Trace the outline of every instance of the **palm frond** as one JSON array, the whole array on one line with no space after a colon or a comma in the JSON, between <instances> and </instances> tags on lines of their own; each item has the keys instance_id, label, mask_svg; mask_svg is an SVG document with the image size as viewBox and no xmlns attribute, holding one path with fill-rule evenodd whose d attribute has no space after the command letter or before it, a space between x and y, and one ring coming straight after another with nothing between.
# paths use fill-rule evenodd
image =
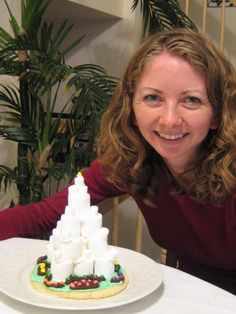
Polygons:
<instances>
[{"instance_id":1,"label":"palm frond","mask_svg":"<svg viewBox=\"0 0 236 314\"><path fill-rule=\"evenodd\" d=\"M50 176L56 180L59 181L63 179L66 173L66 171L65 164L63 163L59 163L55 165L53 165L49 168L46 168L45 170L48 174Z\"/></svg>"},{"instance_id":2,"label":"palm frond","mask_svg":"<svg viewBox=\"0 0 236 314\"><path fill-rule=\"evenodd\" d=\"M35 36L36 33L37 34L38 25L40 25L42 15L46 10L52 1L53 0L33 0L35 1L29 0L21 0L21 13L22 19L21 17L22 22L22 26L25 32L29 34L33 32Z\"/></svg>"},{"instance_id":3,"label":"palm frond","mask_svg":"<svg viewBox=\"0 0 236 314\"><path fill-rule=\"evenodd\" d=\"M12 169L9 167L2 165L0 165L0 183L4 182L4 186L5 190L5 192L8 184L8 183L12 183L17 181L18 176L16 170L17 169Z\"/></svg>"},{"instance_id":4,"label":"palm frond","mask_svg":"<svg viewBox=\"0 0 236 314\"><path fill-rule=\"evenodd\" d=\"M143 17L144 27L144 34L146 33L151 34L158 31L165 29L169 29L175 27L180 27L189 28L197 32L197 27L183 11L178 1L176 0L133 0L133 3L131 9L134 10L137 8L138 4L140 4L140 9L142 13Z\"/></svg>"},{"instance_id":5,"label":"palm frond","mask_svg":"<svg viewBox=\"0 0 236 314\"><path fill-rule=\"evenodd\" d=\"M11 19L10 20L11 25L14 33L16 35L19 33L20 27L17 22L16 19L12 13L12 11L11 11L7 1L8 0L4 0L4 2L6 6L9 13Z\"/></svg>"},{"instance_id":6,"label":"palm frond","mask_svg":"<svg viewBox=\"0 0 236 314\"><path fill-rule=\"evenodd\" d=\"M0 105L8 108L17 112L20 112L20 103L19 94L19 90L15 85L9 86L2 84L0 84Z\"/></svg>"},{"instance_id":7,"label":"palm frond","mask_svg":"<svg viewBox=\"0 0 236 314\"><path fill-rule=\"evenodd\" d=\"M35 135L33 131L26 128L20 127L22 128L10 126L0 126L0 136L8 140L14 141L18 143L24 144L35 148L37 147L36 142L37 144Z\"/></svg>"}]
</instances>

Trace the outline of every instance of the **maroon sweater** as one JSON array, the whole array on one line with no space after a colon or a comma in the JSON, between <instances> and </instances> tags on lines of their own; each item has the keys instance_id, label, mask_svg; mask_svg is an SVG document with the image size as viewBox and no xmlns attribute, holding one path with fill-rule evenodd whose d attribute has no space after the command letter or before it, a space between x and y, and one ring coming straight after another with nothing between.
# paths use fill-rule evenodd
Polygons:
<instances>
[{"instance_id":1,"label":"maroon sweater","mask_svg":"<svg viewBox=\"0 0 236 314\"><path fill-rule=\"evenodd\" d=\"M166 187L164 188L156 198L156 207L151 207L145 204L141 198L136 198L135 200L142 212L153 240L159 245L175 253L178 257L180 269L210 282L236 294L236 194L227 200L223 207L217 207L209 203L201 205L192 200L185 195L171 195ZM25 206L17 206L0 212L0 240L15 237L38 237L49 233L55 226L67 203L67 187L60 192L53 196L38 203ZM122 193L104 179L97 161L94 161L89 169L83 173L91 197L92 205L102 200Z\"/></svg>"}]
</instances>

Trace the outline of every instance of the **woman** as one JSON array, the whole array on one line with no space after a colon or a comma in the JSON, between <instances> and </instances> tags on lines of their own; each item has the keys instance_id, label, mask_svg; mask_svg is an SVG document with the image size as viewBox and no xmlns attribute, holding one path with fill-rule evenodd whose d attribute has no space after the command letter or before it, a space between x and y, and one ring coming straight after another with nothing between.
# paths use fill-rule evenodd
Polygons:
<instances>
[{"instance_id":1,"label":"woman","mask_svg":"<svg viewBox=\"0 0 236 314\"><path fill-rule=\"evenodd\" d=\"M218 50L201 35L185 29L174 29L155 34L139 47L131 58L126 70L115 92L111 103L102 120L100 135L98 139L98 160L94 161L89 169L83 173L93 203L124 192L133 196L142 212L154 241L177 255L180 269L210 282L236 294L236 215L235 202L236 172L235 168L236 156L235 144L236 138L235 120L236 116L236 83L235 74L230 64ZM49 232L55 225L67 202L67 188L53 197L36 204L25 206L16 206L0 213L0 239L16 236L38 236Z\"/></svg>"}]
</instances>

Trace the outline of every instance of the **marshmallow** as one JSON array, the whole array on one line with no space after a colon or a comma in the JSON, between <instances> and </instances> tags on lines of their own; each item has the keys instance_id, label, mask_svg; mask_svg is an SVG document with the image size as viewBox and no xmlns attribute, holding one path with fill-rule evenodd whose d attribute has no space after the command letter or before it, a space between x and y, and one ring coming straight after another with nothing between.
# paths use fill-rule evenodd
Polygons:
<instances>
[{"instance_id":1,"label":"marshmallow","mask_svg":"<svg viewBox=\"0 0 236 314\"><path fill-rule=\"evenodd\" d=\"M74 273L76 275L80 276L92 274L94 273L94 262L92 258L90 250L85 249L81 258L80 258L75 262Z\"/></svg>"},{"instance_id":2,"label":"marshmallow","mask_svg":"<svg viewBox=\"0 0 236 314\"><path fill-rule=\"evenodd\" d=\"M58 282L63 281L72 274L73 270L73 264L71 260L67 260L62 262L57 262L54 260L52 260L51 263L51 272L53 275L53 281L57 281Z\"/></svg>"},{"instance_id":3,"label":"marshmallow","mask_svg":"<svg viewBox=\"0 0 236 314\"><path fill-rule=\"evenodd\" d=\"M80 172L75 178L74 180L74 184L77 186L85 185L84 182L84 178Z\"/></svg>"},{"instance_id":4,"label":"marshmallow","mask_svg":"<svg viewBox=\"0 0 236 314\"><path fill-rule=\"evenodd\" d=\"M102 215L99 213L95 215L90 215L85 218L81 232L82 236L89 238L90 237L96 236L97 232L98 234L99 232L102 227Z\"/></svg>"},{"instance_id":5,"label":"marshmallow","mask_svg":"<svg viewBox=\"0 0 236 314\"><path fill-rule=\"evenodd\" d=\"M107 242L107 238L109 231L107 228L102 227L99 231L99 232L94 235L95 236L88 239L89 244L89 248L91 249L92 254L96 257L101 257L108 253L109 247Z\"/></svg>"},{"instance_id":6,"label":"marshmallow","mask_svg":"<svg viewBox=\"0 0 236 314\"><path fill-rule=\"evenodd\" d=\"M74 261L79 257L77 256L81 256L82 252L82 247L83 243L81 238L77 238L72 240L68 243L68 242L61 243L61 249L63 253L63 260L70 260Z\"/></svg>"},{"instance_id":7,"label":"marshmallow","mask_svg":"<svg viewBox=\"0 0 236 314\"><path fill-rule=\"evenodd\" d=\"M67 230L72 238L77 237L79 237L81 234L81 218L76 216L71 216L64 214L61 217L61 221L62 227L61 234L62 232Z\"/></svg>"},{"instance_id":8,"label":"marshmallow","mask_svg":"<svg viewBox=\"0 0 236 314\"><path fill-rule=\"evenodd\" d=\"M94 273L99 276L100 275L104 275L106 277L111 276L114 272L114 265L113 260L108 257L100 257L95 260L95 262Z\"/></svg>"}]
</instances>

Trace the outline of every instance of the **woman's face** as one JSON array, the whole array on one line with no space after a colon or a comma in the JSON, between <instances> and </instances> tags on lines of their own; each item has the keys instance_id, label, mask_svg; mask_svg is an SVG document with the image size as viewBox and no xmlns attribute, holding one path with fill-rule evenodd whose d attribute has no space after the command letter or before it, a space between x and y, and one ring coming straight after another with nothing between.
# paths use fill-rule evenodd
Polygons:
<instances>
[{"instance_id":1,"label":"woman's face","mask_svg":"<svg viewBox=\"0 0 236 314\"><path fill-rule=\"evenodd\" d=\"M195 159L197 148L207 136L209 129L217 129L218 123L214 117L213 108L209 102L206 88L205 77L184 59L173 55L164 51L163 53L150 59L137 83L133 103L133 107L136 123L141 133L145 139L162 157L168 167L173 174L178 174L185 170L192 164Z\"/></svg>"}]
</instances>

